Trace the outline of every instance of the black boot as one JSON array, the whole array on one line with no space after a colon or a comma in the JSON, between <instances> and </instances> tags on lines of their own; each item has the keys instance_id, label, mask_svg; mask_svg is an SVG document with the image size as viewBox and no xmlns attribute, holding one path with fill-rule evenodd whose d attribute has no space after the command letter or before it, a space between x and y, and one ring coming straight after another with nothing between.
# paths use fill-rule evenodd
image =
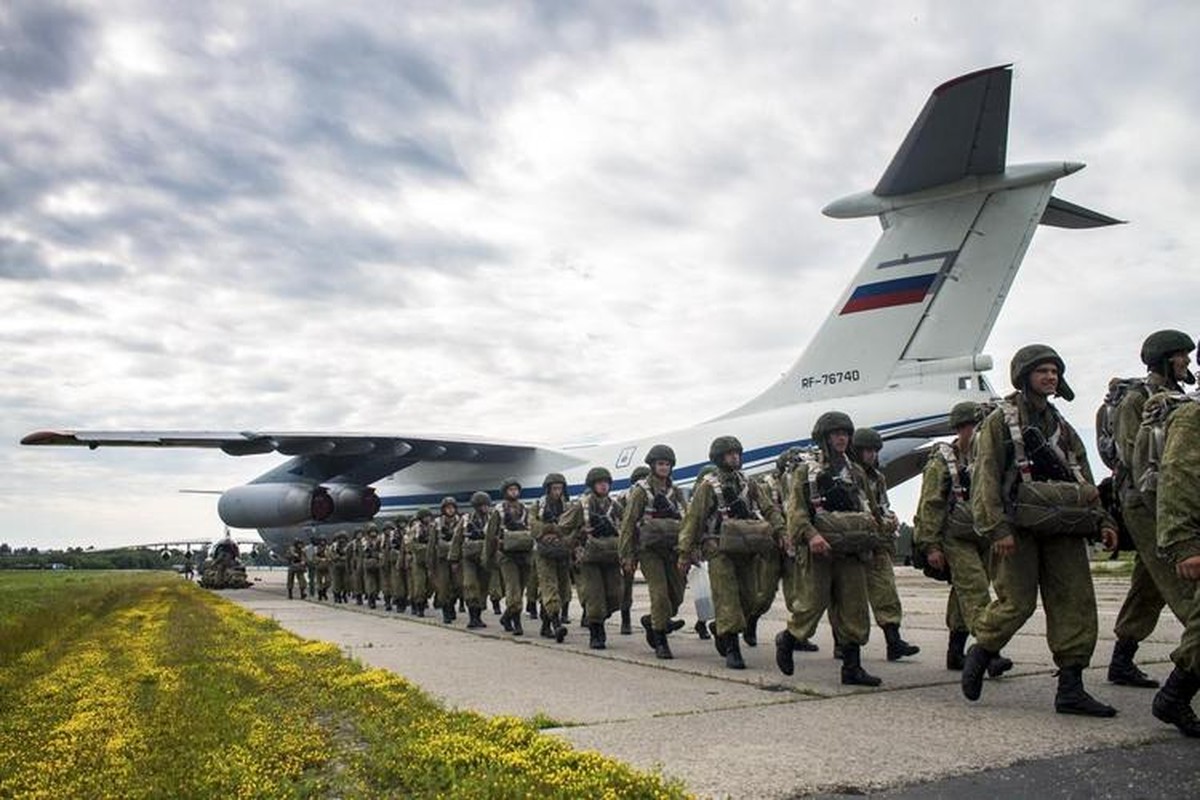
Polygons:
<instances>
[{"instance_id":1,"label":"black boot","mask_svg":"<svg viewBox=\"0 0 1200 800\"><path fill-rule=\"evenodd\" d=\"M563 624L560 615L553 615L552 622L553 635L556 642L560 644L564 641L567 634L567 629Z\"/></svg>"},{"instance_id":2,"label":"black boot","mask_svg":"<svg viewBox=\"0 0 1200 800\"><path fill-rule=\"evenodd\" d=\"M368 595L368 607L371 609L375 609L377 604L376 597L374 594Z\"/></svg>"},{"instance_id":3,"label":"black boot","mask_svg":"<svg viewBox=\"0 0 1200 800\"><path fill-rule=\"evenodd\" d=\"M968 700L977 701L981 695L983 680L988 664L998 655L985 649L980 644L974 644L968 651L964 663L961 679L961 688L964 695Z\"/></svg>"},{"instance_id":4,"label":"black boot","mask_svg":"<svg viewBox=\"0 0 1200 800\"><path fill-rule=\"evenodd\" d=\"M469 629L473 629L485 627L485 625L482 621L480 613L480 609L474 608L468 608L468 621L466 627Z\"/></svg>"},{"instance_id":5,"label":"black boot","mask_svg":"<svg viewBox=\"0 0 1200 800\"><path fill-rule=\"evenodd\" d=\"M288 597L289 601L294 599L293 595L293 591L292 589L288 589Z\"/></svg>"},{"instance_id":6,"label":"black boot","mask_svg":"<svg viewBox=\"0 0 1200 800\"><path fill-rule=\"evenodd\" d=\"M794 672L794 654L795 646L799 641L786 629L775 636L775 656L777 666L783 674L791 676Z\"/></svg>"},{"instance_id":7,"label":"black boot","mask_svg":"<svg viewBox=\"0 0 1200 800\"><path fill-rule=\"evenodd\" d=\"M998 678L1013 668L1013 662L1009 659L998 653L989 663L987 667L987 675L991 678Z\"/></svg>"},{"instance_id":8,"label":"black boot","mask_svg":"<svg viewBox=\"0 0 1200 800\"><path fill-rule=\"evenodd\" d=\"M681 619L673 619L668 622L667 633L669 634L680 630L686 627L686 623Z\"/></svg>"},{"instance_id":9,"label":"black boot","mask_svg":"<svg viewBox=\"0 0 1200 800\"><path fill-rule=\"evenodd\" d=\"M458 612L467 612L467 608L466 608L464 599L460 597L458 600L457 609Z\"/></svg>"},{"instance_id":10,"label":"black boot","mask_svg":"<svg viewBox=\"0 0 1200 800\"><path fill-rule=\"evenodd\" d=\"M506 609L501 615L500 620L500 624L505 631L511 633L513 628L510 614Z\"/></svg>"},{"instance_id":11,"label":"black boot","mask_svg":"<svg viewBox=\"0 0 1200 800\"><path fill-rule=\"evenodd\" d=\"M1200 723L1191 706L1191 702L1200 689L1200 677L1199 677L1176 666L1160 691L1156 693L1152 706L1152 714L1162 722L1175 725L1186 737L1200 737Z\"/></svg>"},{"instance_id":12,"label":"black boot","mask_svg":"<svg viewBox=\"0 0 1200 800\"><path fill-rule=\"evenodd\" d=\"M1115 642L1112 656L1108 669L1108 681L1118 685L1142 688L1155 688L1159 687L1159 682L1151 678L1135 665L1134 658L1139 646L1137 641L1127 638L1120 638Z\"/></svg>"},{"instance_id":13,"label":"black boot","mask_svg":"<svg viewBox=\"0 0 1200 800\"><path fill-rule=\"evenodd\" d=\"M452 607L448 604L444 604L442 610L442 620L444 624L450 624L454 620Z\"/></svg>"},{"instance_id":14,"label":"black boot","mask_svg":"<svg viewBox=\"0 0 1200 800\"><path fill-rule=\"evenodd\" d=\"M726 644L726 664L727 668L737 670L744 670L746 666L740 651L739 640L739 635L735 633L725 634Z\"/></svg>"},{"instance_id":15,"label":"black boot","mask_svg":"<svg viewBox=\"0 0 1200 800\"><path fill-rule=\"evenodd\" d=\"M452 602L449 606L449 611L450 621L453 622L457 620L457 614L455 610L455 606Z\"/></svg>"},{"instance_id":16,"label":"black boot","mask_svg":"<svg viewBox=\"0 0 1200 800\"><path fill-rule=\"evenodd\" d=\"M426 615L427 602L420 602L415 604L416 612L416 616L424 618Z\"/></svg>"},{"instance_id":17,"label":"black boot","mask_svg":"<svg viewBox=\"0 0 1200 800\"><path fill-rule=\"evenodd\" d=\"M895 661L905 657L916 655L921 651L919 647L908 643L901 638L898 623L881 626L884 633L887 647L887 660Z\"/></svg>"},{"instance_id":18,"label":"black boot","mask_svg":"<svg viewBox=\"0 0 1200 800\"><path fill-rule=\"evenodd\" d=\"M300 598L301 600L305 600L307 596L305 588L301 588L300 593Z\"/></svg>"},{"instance_id":19,"label":"black boot","mask_svg":"<svg viewBox=\"0 0 1200 800\"><path fill-rule=\"evenodd\" d=\"M632 635L631 615L631 611L627 609L620 611L620 619L621 619L619 631L621 635Z\"/></svg>"},{"instance_id":20,"label":"black boot","mask_svg":"<svg viewBox=\"0 0 1200 800\"><path fill-rule=\"evenodd\" d=\"M717 633L715 622L708 622L708 628L711 634L714 645L718 653L723 657L728 654L727 644L724 636Z\"/></svg>"},{"instance_id":21,"label":"black boot","mask_svg":"<svg viewBox=\"0 0 1200 800\"><path fill-rule=\"evenodd\" d=\"M560 623L564 625L570 624L571 620L569 614L569 608L570 604L569 600L563 602L559 618Z\"/></svg>"},{"instance_id":22,"label":"black boot","mask_svg":"<svg viewBox=\"0 0 1200 800\"><path fill-rule=\"evenodd\" d=\"M643 628L646 642L651 649L656 649L656 638L655 633L652 627L652 617L648 614L640 617L640 623Z\"/></svg>"},{"instance_id":23,"label":"black boot","mask_svg":"<svg viewBox=\"0 0 1200 800\"><path fill-rule=\"evenodd\" d=\"M388 595L384 595L385 606L384 610L389 612L393 610L392 596Z\"/></svg>"},{"instance_id":24,"label":"black boot","mask_svg":"<svg viewBox=\"0 0 1200 800\"><path fill-rule=\"evenodd\" d=\"M606 645L604 637L603 627L603 623L588 623L589 635L589 649L601 650L606 649Z\"/></svg>"},{"instance_id":25,"label":"black boot","mask_svg":"<svg viewBox=\"0 0 1200 800\"><path fill-rule=\"evenodd\" d=\"M524 634L520 612L519 611L512 616L510 621L512 628L512 634L515 636L521 636Z\"/></svg>"},{"instance_id":26,"label":"black boot","mask_svg":"<svg viewBox=\"0 0 1200 800\"><path fill-rule=\"evenodd\" d=\"M673 654L669 646L667 635L666 631L654 631L655 641L654 650L656 658L666 660L673 659Z\"/></svg>"},{"instance_id":27,"label":"black boot","mask_svg":"<svg viewBox=\"0 0 1200 800\"><path fill-rule=\"evenodd\" d=\"M355 595L356 605L363 606L363 594L359 593Z\"/></svg>"},{"instance_id":28,"label":"black boot","mask_svg":"<svg viewBox=\"0 0 1200 800\"><path fill-rule=\"evenodd\" d=\"M815 643L808 639L796 640L793 647L794 650L804 652L819 652L819 646Z\"/></svg>"},{"instance_id":29,"label":"black boot","mask_svg":"<svg viewBox=\"0 0 1200 800\"><path fill-rule=\"evenodd\" d=\"M878 686L882 683L881 679L866 672L861 666L860 649L859 644L842 644L843 654L841 673L841 683L847 685Z\"/></svg>"},{"instance_id":30,"label":"black boot","mask_svg":"<svg viewBox=\"0 0 1200 800\"><path fill-rule=\"evenodd\" d=\"M551 616L547 613L543 609L541 613L541 623L539 635L543 638L553 638L552 623Z\"/></svg>"},{"instance_id":31,"label":"black boot","mask_svg":"<svg viewBox=\"0 0 1200 800\"><path fill-rule=\"evenodd\" d=\"M492 599L491 604L492 610L494 615L501 615L502 613L499 599Z\"/></svg>"},{"instance_id":32,"label":"black boot","mask_svg":"<svg viewBox=\"0 0 1200 800\"><path fill-rule=\"evenodd\" d=\"M748 615L746 622L746 627L742 635L742 638L748 647L757 647L757 626L760 616L758 615Z\"/></svg>"},{"instance_id":33,"label":"black boot","mask_svg":"<svg viewBox=\"0 0 1200 800\"><path fill-rule=\"evenodd\" d=\"M965 657L964 652L967 639L969 635L968 631L952 630L949 634L948 644L946 658L946 669L952 671L959 671L963 670Z\"/></svg>"},{"instance_id":34,"label":"black boot","mask_svg":"<svg viewBox=\"0 0 1200 800\"><path fill-rule=\"evenodd\" d=\"M706 640L710 639L710 634L707 626L703 620L697 620L695 627L697 634L701 640Z\"/></svg>"},{"instance_id":35,"label":"black boot","mask_svg":"<svg viewBox=\"0 0 1200 800\"><path fill-rule=\"evenodd\" d=\"M1058 687L1055 698L1055 709L1057 713L1102 717L1114 717L1117 713L1116 709L1097 700L1085 691L1082 682L1082 667L1064 667L1059 670Z\"/></svg>"},{"instance_id":36,"label":"black boot","mask_svg":"<svg viewBox=\"0 0 1200 800\"><path fill-rule=\"evenodd\" d=\"M526 612L529 616L530 619L538 619L539 615L536 600L528 600L526 604Z\"/></svg>"}]
</instances>

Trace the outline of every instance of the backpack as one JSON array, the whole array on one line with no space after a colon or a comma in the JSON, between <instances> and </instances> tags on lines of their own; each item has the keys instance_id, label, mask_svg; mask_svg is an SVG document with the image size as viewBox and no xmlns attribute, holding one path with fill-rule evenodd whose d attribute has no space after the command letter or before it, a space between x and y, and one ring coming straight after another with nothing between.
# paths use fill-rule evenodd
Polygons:
<instances>
[{"instance_id":1,"label":"backpack","mask_svg":"<svg viewBox=\"0 0 1200 800\"><path fill-rule=\"evenodd\" d=\"M1145 391L1145 380L1141 378L1123 378L1115 377L1109 380L1108 390L1102 403L1097 410L1095 424L1097 449L1104 464L1112 470L1116 470L1120 465L1120 457L1115 438L1115 421L1118 408L1130 390Z\"/></svg>"}]
</instances>

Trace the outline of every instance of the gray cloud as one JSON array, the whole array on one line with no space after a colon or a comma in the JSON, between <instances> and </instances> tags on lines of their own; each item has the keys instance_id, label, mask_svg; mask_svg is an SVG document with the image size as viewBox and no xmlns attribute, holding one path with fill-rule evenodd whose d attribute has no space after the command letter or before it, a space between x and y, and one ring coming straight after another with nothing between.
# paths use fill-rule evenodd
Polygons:
<instances>
[{"instance_id":1,"label":"gray cloud","mask_svg":"<svg viewBox=\"0 0 1200 800\"><path fill-rule=\"evenodd\" d=\"M46 93L65 89L75 82L88 67L90 60L90 48L87 38L91 27L86 17L74 9L52 2L17 0L8 4L4 15L0 17L0 95L22 102L36 101Z\"/></svg>"},{"instance_id":2,"label":"gray cloud","mask_svg":"<svg viewBox=\"0 0 1200 800\"><path fill-rule=\"evenodd\" d=\"M51 272L44 259L41 249L36 243L16 240L8 237L0 236L0 279L23 281L43 280L50 277Z\"/></svg>"}]
</instances>

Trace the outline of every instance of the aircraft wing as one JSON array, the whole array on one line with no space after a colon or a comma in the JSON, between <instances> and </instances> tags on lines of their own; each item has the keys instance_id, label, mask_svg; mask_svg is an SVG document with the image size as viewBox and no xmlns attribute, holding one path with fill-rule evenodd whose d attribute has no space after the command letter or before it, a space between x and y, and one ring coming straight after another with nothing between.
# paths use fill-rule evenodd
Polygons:
<instances>
[{"instance_id":1,"label":"aircraft wing","mask_svg":"<svg viewBox=\"0 0 1200 800\"><path fill-rule=\"evenodd\" d=\"M85 446L93 450L99 447L142 447L219 449L228 455L239 456L277 452L289 456L358 456L486 463L510 461L538 449L538 445L510 441L448 435L418 435L347 433L243 431L237 432L183 431L68 431L34 431L23 438L20 444L35 446Z\"/></svg>"}]
</instances>

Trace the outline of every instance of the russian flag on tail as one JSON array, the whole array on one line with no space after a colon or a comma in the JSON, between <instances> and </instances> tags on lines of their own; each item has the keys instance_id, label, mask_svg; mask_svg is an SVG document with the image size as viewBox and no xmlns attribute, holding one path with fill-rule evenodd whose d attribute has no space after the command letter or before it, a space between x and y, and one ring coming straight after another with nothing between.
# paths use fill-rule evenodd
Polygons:
<instances>
[{"instance_id":1,"label":"russian flag on tail","mask_svg":"<svg viewBox=\"0 0 1200 800\"><path fill-rule=\"evenodd\" d=\"M927 274L912 276L865 284L856 288L840 312L841 315L870 310L919 303L923 301L938 276L937 272Z\"/></svg>"}]
</instances>

